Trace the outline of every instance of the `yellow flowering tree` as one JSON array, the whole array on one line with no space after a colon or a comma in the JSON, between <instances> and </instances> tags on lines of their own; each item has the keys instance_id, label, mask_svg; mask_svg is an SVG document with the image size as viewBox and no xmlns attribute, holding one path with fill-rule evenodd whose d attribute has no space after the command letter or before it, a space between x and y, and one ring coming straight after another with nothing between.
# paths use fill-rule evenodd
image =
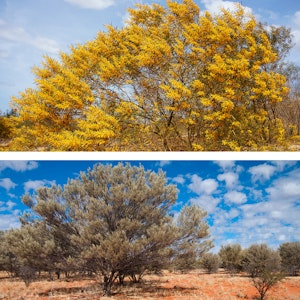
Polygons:
<instances>
[{"instance_id":1,"label":"yellow flowering tree","mask_svg":"<svg viewBox=\"0 0 300 300\"><path fill-rule=\"evenodd\" d=\"M120 29L108 26L106 32L100 32L94 40L71 48L70 54L61 53L60 61L46 57L41 67L35 69L37 89L26 90L11 103L18 114L13 118L14 136L10 150L74 150L98 151L131 150L172 151L269 150L283 144L285 137L284 129L281 121L274 112L277 104L283 100L288 92L285 77L270 66L280 61L279 50L272 46L272 37L266 28L256 21L253 15L247 13L239 4L234 11L223 10L216 15L200 11L198 6L191 0L184 0L180 3L168 0L165 7L158 5L138 5L133 9L129 9L130 17L127 25Z\"/></svg>"}]
</instances>

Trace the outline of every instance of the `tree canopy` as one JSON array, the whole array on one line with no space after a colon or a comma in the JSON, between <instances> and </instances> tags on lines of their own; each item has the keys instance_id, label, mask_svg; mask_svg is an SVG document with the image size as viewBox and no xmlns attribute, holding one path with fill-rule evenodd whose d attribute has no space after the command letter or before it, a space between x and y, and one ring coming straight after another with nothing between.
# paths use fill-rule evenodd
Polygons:
<instances>
[{"instance_id":1,"label":"tree canopy","mask_svg":"<svg viewBox=\"0 0 300 300\"><path fill-rule=\"evenodd\" d=\"M6 239L10 245L9 249L17 260L17 270L30 268L31 272L40 271L84 271L92 273L103 278L104 293L110 295L113 282L118 278L122 280L126 275L137 279L146 271L159 271L163 268L167 268L177 260L177 256L192 248L197 255L195 259L210 249L212 243L209 238L208 226L205 220L206 213L199 207L194 205L183 207L176 219L172 215L172 208L177 198L177 187L168 183L163 171L158 172L148 171L143 168L120 163L116 166L99 164L86 172L82 172L78 178L70 180L63 187L54 185L50 188L45 187L39 189L32 195L26 194L22 199L29 209L21 219L23 226L19 229L8 232ZM183 243L192 247L181 248L180 254L177 250Z\"/></svg>"},{"instance_id":2,"label":"tree canopy","mask_svg":"<svg viewBox=\"0 0 300 300\"><path fill-rule=\"evenodd\" d=\"M285 130L276 110L276 105L284 100L288 92L286 78L278 67L291 46L290 32L282 28L268 28L257 21L253 15L246 13L242 6L237 5L235 11L223 10L216 15L201 11L192 0L175 1L167 0L166 7L158 5L138 5L129 11L130 17L125 27L118 29L108 25L106 31L99 32L96 38L81 45L72 46L69 53L61 53L59 60L46 56L42 65L33 69L36 79L36 89L28 89L13 99L12 105L18 116L10 119L13 130L13 138L8 150L48 150L99 151L148 150L152 151L175 150L217 150L268 150L283 144L285 137Z\"/></svg>"},{"instance_id":3,"label":"tree canopy","mask_svg":"<svg viewBox=\"0 0 300 300\"><path fill-rule=\"evenodd\" d=\"M294 275L295 275L299 272L300 268L300 242L288 242L281 245L280 244L279 251L282 262L282 265L287 274Z\"/></svg>"}]
</instances>

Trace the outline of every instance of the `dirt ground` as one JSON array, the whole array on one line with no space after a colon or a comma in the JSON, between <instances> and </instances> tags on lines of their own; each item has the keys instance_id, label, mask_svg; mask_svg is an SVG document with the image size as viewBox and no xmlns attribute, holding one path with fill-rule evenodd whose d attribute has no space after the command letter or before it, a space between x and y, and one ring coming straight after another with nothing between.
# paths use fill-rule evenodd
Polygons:
<instances>
[{"instance_id":1,"label":"dirt ground","mask_svg":"<svg viewBox=\"0 0 300 300\"><path fill-rule=\"evenodd\" d=\"M71 300L75 299L90 300L106 299L117 300L137 299L160 300L193 300L191 299L211 300L255 299L258 295L256 289L252 286L251 281L248 277L241 275L230 275L223 272L216 274L206 274L200 271L195 271L183 274L165 271L162 275L146 275L142 284L132 284L126 281L124 286L115 285L113 289L113 296L109 298L102 295L101 287L94 279L65 279L50 281L45 279L31 283L27 289L25 283L19 280L15 279L13 281L6 277L0 278L0 300L29 300L34 299L44 300L48 299L57 300ZM267 300L296 300L300 299L300 277L288 277L271 289L267 295Z\"/></svg>"}]
</instances>

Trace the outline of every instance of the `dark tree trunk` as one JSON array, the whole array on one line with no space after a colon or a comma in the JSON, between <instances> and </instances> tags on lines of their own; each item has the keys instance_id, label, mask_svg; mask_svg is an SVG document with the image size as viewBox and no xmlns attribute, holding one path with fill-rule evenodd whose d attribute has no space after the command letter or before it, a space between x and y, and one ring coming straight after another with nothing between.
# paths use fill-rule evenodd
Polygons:
<instances>
[{"instance_id":1,"label":"dark tree trunk","mask_svg":"<svg viewBox=\"0 0 300 300\"><path fill-rule=\"evenodd\" d=\"M115 278L117 278L113 275L115 274L111 274L110 276L104 275L103 290L104 295L111 297L110 296L112 295L111 290L111 288Z\"/></svg>"}]
</instances>

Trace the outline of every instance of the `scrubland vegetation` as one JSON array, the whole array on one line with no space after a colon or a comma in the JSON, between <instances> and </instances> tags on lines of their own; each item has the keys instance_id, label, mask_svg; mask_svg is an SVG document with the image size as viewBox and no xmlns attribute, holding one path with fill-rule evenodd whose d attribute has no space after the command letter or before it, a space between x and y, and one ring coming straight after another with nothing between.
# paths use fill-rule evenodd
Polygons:
<instances>
[{"instance_id":1,"label":"scrubland vegetation","mask_svg":"<svg viewBox=\"0 0 300 300\"><path fill-rule=\"evenodd\" d=\"M118 297L122 299L141 298L157 299L169 296L175 299L186 296L195 299L201 294L202 299L218 299L231 295L229 299L252 299L259 296L261 300L266 299L266 294L274 294L276 286L289 285L290 279L286 276L293 276L292 281L296 289L300 290L300 281L297 276L300 269L300 242L283 243L276 251L265 244L255 244L243 250L239 244L223 245L218 253L212 253L213 245L206 219L206 213L198 206L186 204L176 215L172 209L177 199L176 185L168 184L164 172L147 171L143 168L121 163L115 166L98 164L82 173L78 178L69 180L65 185L39 188L32 194L25 194L22 200L28 209L21 218L21 227L0 233L0 271L11 279L0 279L0 294L3 299L21 299L15 297L14 291L19 289L29 299L42 299L49 296L60 295L73 295L71 299L97 299L108 296ZM218 298L209 298L203 282L213 288L210 280L220 282L214 289L219 290ZM225 291L224 286L232 285L231 292ZM233 287L236 282L240 289L237 293ZM9 292L7 286L18 286ZM242 283L246 286L244 290L238 285ZM222 272L216 275L220 267ZM191 280L184 280L185 276Z\"/></svg>"},{"instance_id":2,"label":"scrubland vegetation","mask_svg":"<svg viewBox=\"0 0 300 300\"><path fill-rule=\"evenodd\" d=\"M235 11L222 10L218 15L202 12L192 0L174 1L168 0L165 7L158 5L139 5L134 9L129 9L130 18L127 25L119 29L108 26L106 31L99 32L96 38L81 45L72 46L69 53L61 53L59 60L46 56L41 64L33 69L36 79L36 88L27 90L12 98L12 115L0 117L1 151L21 151L25 150L54 151L203 151L295 150L299 148L300 119L299 90L299 67L287 61L288 54L293 45L291 32L288 28L268 26L257 21L253 15L246 13L242 6L237 5Z\"/></svg>"}]
</instances>

